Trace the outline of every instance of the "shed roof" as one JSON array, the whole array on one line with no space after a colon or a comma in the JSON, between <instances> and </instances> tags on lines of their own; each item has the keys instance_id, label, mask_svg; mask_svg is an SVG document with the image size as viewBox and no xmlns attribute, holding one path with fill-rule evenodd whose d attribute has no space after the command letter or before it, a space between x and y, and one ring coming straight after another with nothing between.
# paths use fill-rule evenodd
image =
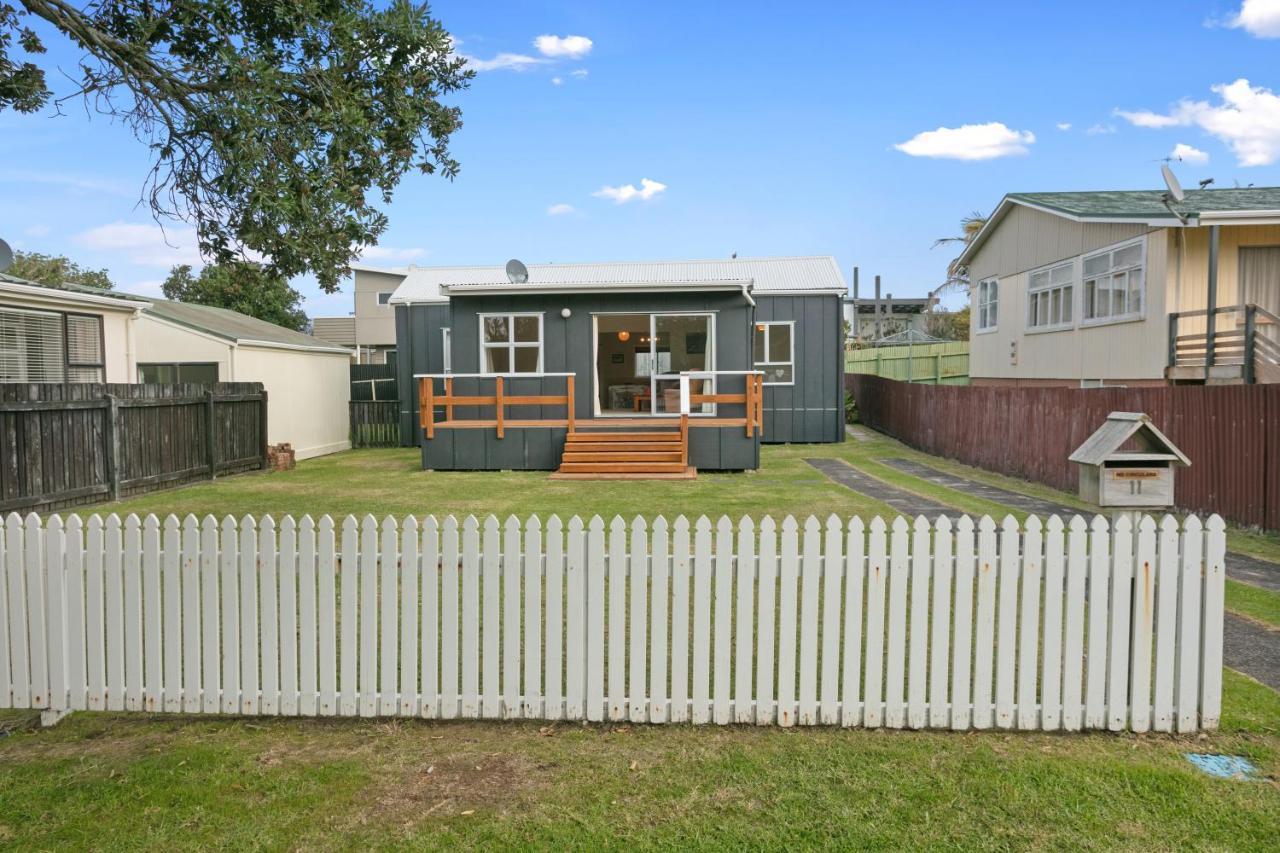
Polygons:
<instances>
[{"instance_id":1,"label":"shed roof","mask_svg":"<svg viewBox=\"0 0 1280 853\"><path fill-rule=\"evenodd\" d=\"M1068 460L1079 464L1097 466L1112 458L1140 456L1146 459L1166 459L1188 467L1192 463L1166 436L1155 427L1148 415L1142 413L1112 412L1104 423L1078 448L1070 456ZM1131 439L1136 439L1143 449L1137 453L1120 450Z\"/></svg>"},{"instance_id":2,"label":"shed roof","mask_svg":"<svg viewBox=\"0 0 1280 853\"><path fill-rule=\"evenodd\" d=\"M217 307L141 297L149 303L146 313L170 322L242 344L258 344L296 349L350 353L348 349L333 343L231 310Z\"/></svg>"},{"instance_id":3,"label":"shed roof","mask_svg":"<svg viewBox=\"0 0 1280 853\"><path fill-rule=\"evenodd\" d=\"M599 291L662 287L676 289L721 289L748 286L754 294L817 292L844 293L846 288L842 273L832 256L805 256L725 259L548 264L529 264L529 281L522 284L513 284L507 279L504 266L410 267L391 299L393 303L442 301L450 294L467 294L552 291L556 290Z\"/></svg>"}]
</instances>

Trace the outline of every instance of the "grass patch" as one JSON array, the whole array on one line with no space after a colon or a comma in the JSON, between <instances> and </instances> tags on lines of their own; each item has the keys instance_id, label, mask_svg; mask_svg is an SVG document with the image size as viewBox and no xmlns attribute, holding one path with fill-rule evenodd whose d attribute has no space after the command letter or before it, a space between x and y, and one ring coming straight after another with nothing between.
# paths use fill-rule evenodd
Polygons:
<instances>
[{"instance_id":1,"label":"grass patch","mask_svg":"<svg viewBox=\"0 0 1280 853\"><path fill-rule=\"evenodd\" d=\"M1244 583L1226 579L1225 602L1228 610L1274 627L1280 627L1280 594Z\"/></svg>"},{"instance_id":2,"label":"grass patch","mask_svg":"<svg viewBox=\"0 0 1280 853\"><path fill-rule=\"evenodd\" d=\"M1223 731L1193 738L1164 735L949 733L774 728L336 720L223 720L139 715L75 714L53 729L22 731L0 741L0 842L28 847L446 848L464 846L609 848L697 846L771 848L804 845L879 847L1266 848L1280 819L1280 795L1274 782L1248 784L1211 779L1192 768L1183 751L1218 751L1246 755L1272 778L1280 771L1280 696L1228 671Z\"/></svg>"}]
</instances>

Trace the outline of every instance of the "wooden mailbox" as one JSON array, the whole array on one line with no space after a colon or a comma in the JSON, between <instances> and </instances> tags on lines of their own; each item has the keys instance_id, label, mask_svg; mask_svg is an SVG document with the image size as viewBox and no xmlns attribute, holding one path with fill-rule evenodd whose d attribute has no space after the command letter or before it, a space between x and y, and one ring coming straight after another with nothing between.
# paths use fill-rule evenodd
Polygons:
<instances>
[{"instance_id":1,"label":"wooden mailbox","mask_svg":"<svg viewBox=\"0 0 1280 853\"><path fill-rule=\"evenodd\" d=\"M1174 481L1176 468L1190 465L1190 460L1141 413L1112 412L1102 426L1089 437L1068 459L1079 465L1079 494L1082 499L1100 506L1127 509L1149 509L1170 508L1175 505Z\"/></svg>"}]
</instances>

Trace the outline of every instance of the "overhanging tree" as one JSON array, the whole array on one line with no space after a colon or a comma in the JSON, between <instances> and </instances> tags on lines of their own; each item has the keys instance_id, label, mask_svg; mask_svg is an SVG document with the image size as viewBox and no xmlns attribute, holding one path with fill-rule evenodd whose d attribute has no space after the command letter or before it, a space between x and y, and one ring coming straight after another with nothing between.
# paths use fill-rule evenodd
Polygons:
<instances>
[{"instance_id":1,"label":"overhanging tree","mask_svg":"<svg viewBox=\"0 0 1280 853\"><path fill-rule=\"evenodd\" d=\"M30 113L83 96L93 108L125 123L154 154L142 195L155 216L192 222L204 256L220 264L260 256L274 275L288 277L311 271L325 291L334 292L350 261L386 231L387 217L374 205L388 202L399 180L409 170L453 178L459 170L447 144L461 123L459 109L443 99L468 85L472 74L453 50L452 39L425 3L395 0L383 10L364 0L296 0L286 3L227 0L107 0L78 4L63 0L0 1L0 108ZM71 91L54 95L38 59L46 51L41 36L30 27L30 17L41 18L84 50Z\"/></svg>"},{"instance_id":2,"label":"overhanging tree","mask_svg":"<svg viewBox=\"0 0 1280 853\"><path fill-rule=\"evenodd\" d=\"M161 287L166 299L234 310L297 331L305 330L307 318L300 306L301 295L282 278L253 263L204 266L196 276L189 265L174 266Z\"/></svg>"},{"instance_id":3,"label":"overhanging tree","mask_svg":"<svg viewBox=\"0 0 1280 853\"><path fill-rule=\"evenodd\" d=\"M94 269L83 267L68 257L18 251L10 268L4 272L11 276L53 286L71 283L111 290L114 286L107 269Z\"/></svg>"}]
</instances>

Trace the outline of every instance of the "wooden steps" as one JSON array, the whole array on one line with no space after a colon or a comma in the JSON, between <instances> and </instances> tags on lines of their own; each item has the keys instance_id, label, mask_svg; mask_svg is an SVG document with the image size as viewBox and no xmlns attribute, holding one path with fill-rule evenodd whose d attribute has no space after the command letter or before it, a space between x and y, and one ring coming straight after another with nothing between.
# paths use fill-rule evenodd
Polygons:
<instances>
[{"instance_id":1,"label":"wooden steps","mask_svg":"<svg viewBox=\"0 0 1280 853\"><path fill-rule=\"evenodd\" d=\"M697 473L687 463L687 448L685 434L677 430L629 431L608 431L602 430L579 430L567 437L560 468L550 476L554 479L692 479Z\"/></svg>"}]
</instances>

